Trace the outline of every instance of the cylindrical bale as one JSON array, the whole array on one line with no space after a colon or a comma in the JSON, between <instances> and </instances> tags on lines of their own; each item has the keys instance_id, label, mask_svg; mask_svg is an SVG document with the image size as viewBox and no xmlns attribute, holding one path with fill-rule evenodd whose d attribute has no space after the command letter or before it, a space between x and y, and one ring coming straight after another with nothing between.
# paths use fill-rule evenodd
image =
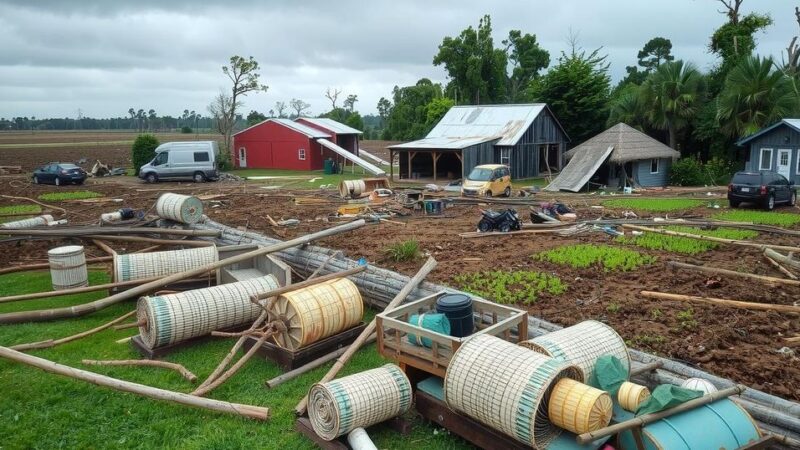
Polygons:
<instances>
[{"instance_id":1,"label":"cylindrical bale","mask_svg":"<svg viewBox=\"0 0 800 450\"><path fill-rule=\"evenodd\" d=\"M285 323L287 330L276 335L277 342L284 348L295 350L358 325L363 317L363 301L356 285L346 278L339 278L283 294L269 305L270 321L280 320Z\"/></svg>"},{"instance_id":2,"label":"cylindrical bale","mask_svg":"<svg viewBox=\"0 0 800 450\"><path fill-rule=\"evenodd\" d=\"M361 179L357 180L344 180L340 182L339 189L340 196L343 198L356 198L366 191L366 186L364 180Z\"/></svg>"},{"instance_id":3,"label":"cylindrical bale","mask_svg":"<svg viewBox=\"0 0 800 450\"><path fill-rule=\"evenodd\" d=\"M629 353L624 341L612 328L598 321L589 320L523 342L519 344L540 353L577 365L583 372L584 378L588 384L592 384L595 365L598 358L605 355L612 355L619 359L629 373L631 362Z\"/></svg>"},{"instance_id":4,"label":"cylindrical bale","mask_svg":"<svg viewBox=\"0 0 800 450\"><path fill-rule=\"evenodd\" d=\"M381 367L358 373L328 382L314 384L309 392L308 413L314 431L322 438L329 441L348 433L357 427L365 428L405 413L412 405L412 391L410 382L400 368L393 364L387 364Z\"/></svg>"},{"instance_id":5,"label":"cylindrical bale","mask_svg":"<svg viewBox=\"0 0 800 450\"><path fill-rule=\"evenodd\" d=\"M54 290L60 290L88 286L88 274L83 246L75 245L54 248L48 251L48 255L52 284Z\"/></svg>"},{"instance_id":6,"label":"cylindrical bale","mask_svg":"<svg viewBox=\"0 0 800 450\"><path fill-rule=\"evenodd\" d=\"M703 392L704 394L708 394L719 391L712 383L707 380L700 378L694 377L685 380L681 383L681 387L689 389Z\"/></svg>"},{"instance_id":7,"label":"cylindrical bale","mask_svg":"<svg viewBox=\"0 0 800 450\"><path fill-rule=\"evenodd\" d=\"M158 199L156 203L156 214L160 217L172 220L180 223L193 224L199 222L203 215L203 207L202 203L197 197L171 193L164 193Z\"/></svg>"},{"instance_id":8,"label":"cylindrical bale","mask_svg":"<svg viewBox=\"0 0 800 450\"><path fill-rule=\"evenodd\" d=\"M204 266L218 261L218 252L215 245L188 249L145 253L117 254L113 255L114 277L116 282L158 277L162 277Z\"/></svg>"},{"instance_id":9,"label":"cylindrical bale","mask_svg":"<svg viewBox=\"0 0 800 450\"><path fill-rule=\"evenodd\" d=\"M543 448L560 433L560 429L554 426L547 416L547 400L556 381L568 377L583 382L582 373L578 367L488 335L477 335L464 342L454 354L447 369L444 382L444 397L448 406L534 448Z\"/></svg>"},{"instance_id":10,"label":"cylindrical bale","mask_svg":"<svg viewBox=\"0 0 800 450\"><path fill-rule=\"evenodd\" d=\"M645 386L625 381L622 383L617 394L617 399L619 404L623 409L634 413L638 408L640 404L650 397L650 390Z\"/></svg>"},{"instance_id":11,"label":"cylindrical bale","mask_svg":"<svg viewBox=\"0 0 800 450\"><path fill-rule=\"evenodd\" d=\"M39 226L45 226L54 221L52 215L42 215L36 217L14 221L0 224L0 228L8 228L12 229L23 228L29 228Z\"/></svg>"},{"instance_id":12,"label":"cylindrical bale","mask_svg":"<svg viewBox=\"0 0 800 450\"><path fill-rule=\"evenodd\" d=\"M278 288L279 284L274 276L268 275L239 282L167 295L141 297L137 304L137 318L140 323L145 322L139 328L140 335L144 343L151 349L168 345L209 334L213 331L251 324L261 313L261 308L249 300L252 295L263 293Z\"/></svg>"},{"instance_id":13,"label":"cylindrical bale","mask_svg":"<svg viewBox=\"0 0 800 450\"><path fill-rule=\"evenodd\" d=\"M548 415L553 424L576 434L580 434L593 431L608 426L613 414L613 403L609 394L601 390L565 377L558 381L552 391L548 403Z\"/></svg>"}]
</instances>

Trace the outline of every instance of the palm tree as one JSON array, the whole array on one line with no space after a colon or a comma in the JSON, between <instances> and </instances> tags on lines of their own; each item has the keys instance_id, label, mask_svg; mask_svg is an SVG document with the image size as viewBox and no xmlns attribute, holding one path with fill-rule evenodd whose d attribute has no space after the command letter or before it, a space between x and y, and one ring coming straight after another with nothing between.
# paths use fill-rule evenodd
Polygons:
<instances>
[{"instance_id":1,"label":"palm tree","mask_svg":"<svg viewBox=\"0 0 800 450\"><path fill-rule=\"evenodd\" d=\"M717 118L720 122L722 132L731 137L737 137L749 135L768 125L796 112L798 108L798 96L788 76L776 67L772 58L761 58L757 56L746 58L729 72L722 91L718 99Z\"/></svg>"},{"instance_id":2,"label":"palm tree","mask_svg":"<svg viewBox=\"0 0 800 450\"><path fill-rule=\"evenodd\" d=\"M638 129L642 130L642 108L640 96L640 87L636 85L629 85L622 89L610 103L609 108L609 115L606 126L610 127L619 123L624 123Z\"/></svg>"},{"instance_id":3,"label":"palm tree","mask_svg":"<svg viewBox=\"0 0 800 450\"><path fill-rule=\"evenodd\" d=\"M678 133L685 128L696 115L700 107L704 89L704 80L701 74L693 64L678 60L661 64L645 81L642 85L640 94L645 119L655 128L668 131L669 140L668 144L671 148L675 148Z\"/></svg>"}]
</instances>

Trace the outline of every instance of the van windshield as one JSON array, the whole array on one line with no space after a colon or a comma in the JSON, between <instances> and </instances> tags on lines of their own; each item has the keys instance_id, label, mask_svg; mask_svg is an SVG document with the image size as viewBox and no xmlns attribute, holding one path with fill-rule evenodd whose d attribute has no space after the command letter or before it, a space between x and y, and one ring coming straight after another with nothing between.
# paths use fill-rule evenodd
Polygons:
<instances>
[{"instance_id":1,"label":"van windshield","mask_svg":"<svg viewBox=\"0 0 800 450\"><path fill-rule=\"evenodd\" d=\"M153 160L151 164L155 166L156 165L161 165L166 163L168 159L168 153L166 152L162 152L157 155Z\"/></svg>"},{"instance_id":2,"label":"van windshield","mask_svg":"<svg viewBox=\"0 0 800 450\"><path fill-rule=\"evenodd\" d=\"M491 169L477 167L468 175L467 179L471 181L490 181L492 176L493 170Z\"/></svg>"}]
</instances>

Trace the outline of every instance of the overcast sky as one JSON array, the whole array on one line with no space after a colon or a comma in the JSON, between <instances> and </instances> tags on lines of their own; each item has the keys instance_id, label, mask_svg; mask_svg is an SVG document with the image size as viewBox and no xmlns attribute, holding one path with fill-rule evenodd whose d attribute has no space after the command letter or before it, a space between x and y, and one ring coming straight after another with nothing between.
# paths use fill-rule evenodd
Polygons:
<instances>
[{"instance_id":1,"label":"overcast sky","mask_svg":"<svg viewBox=\"0 0 800 450\"><path fill-rule=\"evenodd\" d=\"M444 70L430 63L444 36L454 36L488 12L492 17L496 46L512 28L536 34L542 46L551 53L551 66L565 47L570 28L579 34L580 44L589 50L601 46L609 56L613 81L623 77L625 65L635 65L637 51L654 35L671 39L675 57L692 61L705 70L716 62L706 51L710 35L725 19L716 0L554 0L502 1L373 0L365 3L349 0L292 0L217 2L198 0L148 0L126 1L88 0L0 0L0 116L76 117L79 108L85 117L125 116L129 107L157 110L159 115L178 115L186 108L208 115L206 107L218 90L229 88L220 68L232 55L254 56L262 66L262 79L270 90L246 97L243 112L255 109L266 113L277 102L299 97L312 105L311 112L318 115L331 107L323 92L330 86L358 95L357 110L371 114L380 96L390 97L392 86L412 84L421 77L446 82ZM757 37L759 54L779 57L793 35L800 34L792 11L800 0L745 0L743 10L770 13L776 23Z\"/></svg>"}]
</instances>

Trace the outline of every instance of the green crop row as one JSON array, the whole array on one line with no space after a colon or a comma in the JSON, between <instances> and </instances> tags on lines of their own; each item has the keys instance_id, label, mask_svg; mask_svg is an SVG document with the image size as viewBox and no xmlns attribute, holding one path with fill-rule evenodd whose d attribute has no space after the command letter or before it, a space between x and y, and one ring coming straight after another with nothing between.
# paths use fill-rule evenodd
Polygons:
<instances>
[{"instance_id":1,"label":"green crop row","mask_svg":"<svg viewBox=\"0 0 800 450\"><path fill-rule=\"evenodd\" d=\"M667 198L663 199L655 198L621 198L603 201L603 206L610 208L627 209L654 212L664 212L689 209L702 205L703 201L691 199L675 199Z\"/></svg>"},{"instance_id":2,"label":"green crop row","mask_svg":"<svg viewBox=\"0 0 800 450\"><path fill-rule=\"evenodd\" d=\"M601 266L605 272L616 270L623 271L634 270L641 266L653 263L657 258L632 250L605 245L579 244L560 247L532 256L536 259L563 265L568 265L574 268L585 268L596 265Z\"/></svg>"},{"instance_id":3,"label":"green crop row","mask_svg":"<svg viewBox=\"0 0 800 450\"><path fill-rule=\"evenodd\" d=\"M64 192L56 192L43 194L39 196L39 200L46 201L56 201L73 200L95 198L100 197L103 195L97 192L87 191L66 191Z\"/></svg>"},{"instance_id":4,"label":"green crop row","mask_svg":"<svg viewBox=\"0 0 800 450\"><path fill-rule=\"evenodd\" d=\"M800 222L800 214L771 212L766 211L746 210L734 210L719 213L713 216L714 219L736 222L751 222L755 224L772 225L776 226L789 227L794 225Z\"/></svg>"},{"instance_id":5,"label":"green crop row","mask_svg":"<svg viewBox=\"0 0 800 450\"><path fill-rule=\"evenodd\" d=\"M534 303L542 292L554 295L559 295L565 292L568 287L557 276L533 271L515 271L511 272L499 271L486 271L475 273L469 273L456 276L454 280L460 289L503 304L516 304L520 303L528 305Z\"/></svg>"},{"instance_id":6,"label":"green crop row","mask_svg":"<svg viewBox=\"0 0 800 450\"><path fill-rule=\"evenodd\" d=\"M620 236L615 241L625 244L638 246L644 248L655 250L661 250L692 255L700 253L716 248L719 244L714 242L679 236L671 236L649 232L645 232L642 236ZM688 227L671 226L663 228L670 230L698 235L740 240L752 238L758 235L756 231L722 228L711 230Z\"/></svg>"},{"instance_id":7,"label":"green crop row","mask_svg":"<svg viewBox=\"0 0 800 450\"><path fill-rule=\"evenodd\" d=\"M28 213L33 214L37 214L41 212L41 207L38 205L25 204L21 205L16 205L4 206L0 207L0 214L26 214Z\"/></svg>"}]
</instances>

